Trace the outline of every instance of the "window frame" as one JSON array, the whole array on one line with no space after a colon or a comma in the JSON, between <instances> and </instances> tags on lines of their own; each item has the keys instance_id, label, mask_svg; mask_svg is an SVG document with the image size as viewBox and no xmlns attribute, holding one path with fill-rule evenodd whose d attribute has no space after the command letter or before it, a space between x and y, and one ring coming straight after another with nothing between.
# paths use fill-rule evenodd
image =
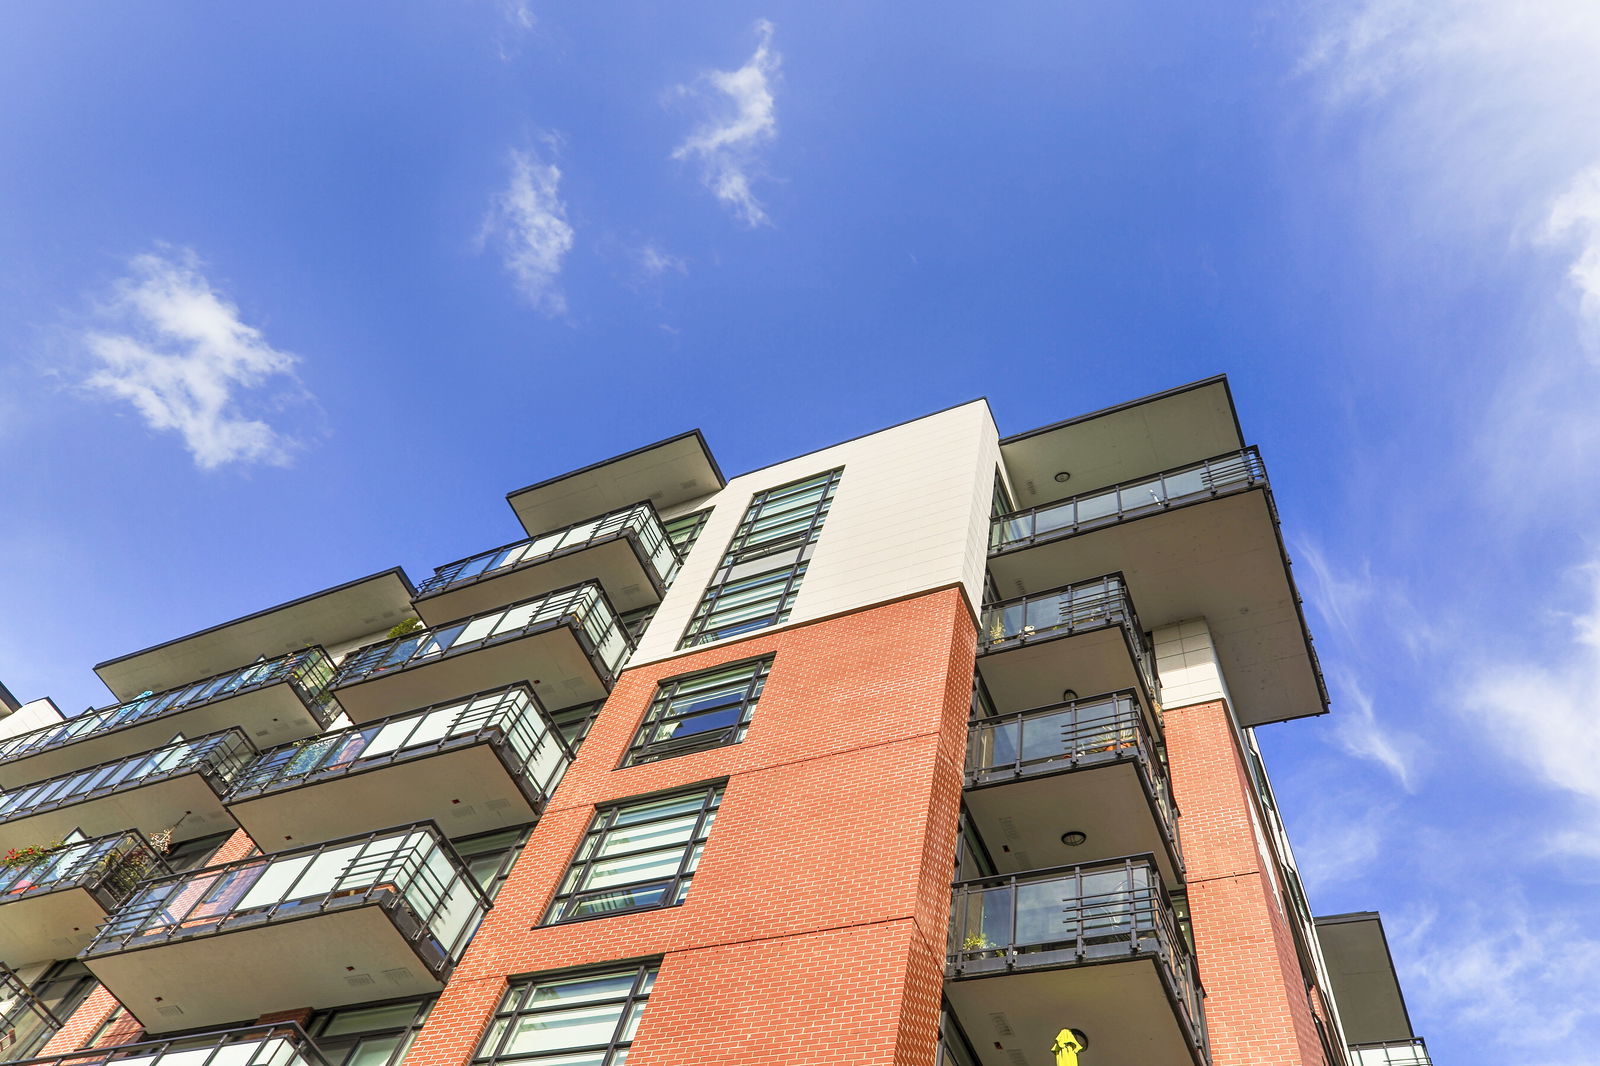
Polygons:
<instances>
[{"instance_id":1,"label":"window frame","mask_svg":"<svg viewBox=\"0 0 1600 1066\"><path fill-rule=\"evenodd\" d=\"M661 681L618 768L659 762L667 759L742 743L771 670L776 655L768 655L735 661ZM690 734L682 738L674 736L664 740L651 740L646 738L668 721L685 721L694 716L713 712L698 710L672 718L666 712L680 696L682 686L749 668L740 705L738 722L705 733L719 732L727 734L727 740L688 742L705 734Z\"/></svg>"},{"instance_id":2,"label":"window frame","mask_svg":"<svg viewBox=\"0 0 1600 1066\"><path fill-rule=\"evenodd\" d=\"M561 925L679 906L685 901L725 792L726 781L718 781L610 802L597 806L589 825L564 872L544 916L541 926ZM607 835L614 829L634 829L654 822L680 818L687 812L677 812L618 824L619 815L627 809L700 795L700 800L692 833L681 845L647 846L603 855ZM667 878L656 877L596 889L585 886L593 869L600 863L624 857L646 855L653 852L668 852L675 848L681 851L675 871ZM573 900L662 883L661 902L593 913L571 914L569 910Z\"/></svg>"},{"instance_id":3,"label":"window frame","mask_svg":"<svg viewBox=\"0 0 1600 1066\"><path fill-rule=\"evenodd\" d=\"M678 643L679 649L694 647L787 622L816 543L837 494L845 467L840 466L770 488L753 495ZM762 608L754 616L747 613L723 625L716 621L720 610L748 612L754 604ZM808 515L806 507L794 507L791 499L817 493Z\"/></svg>"},{"instance_id":4,"label":"window frame","mask_svg":"<svg viewBox=\"0 0 1600 1066\"><path fill-rule=\"evenodd\" d=\"M474 1054L467 1061L470 1066L477 1066L513 1062L527 1062L535 1066L541 1061L563 1056L599 1053L605 1066L618 1062L617 1052L626 1053L634 1044L633 1036L627 1034L631 1019L643 1016L658 978L661 962L658 957L629 964L612 963L574 970L556 971L510 978L507 987L478 1040ZM617 1003L619 1007L610 1040L604 1044L589 1044L524 1053L508 1052L506 1048L521 1019L573 1009L557 1000L544 1007L529 1007L533 992L542 984L625 975L631 970L634 976L624 995L586 1002L577 1006ZM496 1045L492 1050L486 1046L492 1037Z\"/></svg>"}]
</instances>

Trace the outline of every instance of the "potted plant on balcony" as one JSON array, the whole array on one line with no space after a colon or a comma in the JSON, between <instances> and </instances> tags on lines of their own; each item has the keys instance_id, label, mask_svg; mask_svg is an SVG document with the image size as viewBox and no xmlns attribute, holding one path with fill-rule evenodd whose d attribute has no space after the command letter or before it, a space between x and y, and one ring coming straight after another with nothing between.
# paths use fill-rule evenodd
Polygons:
<instances>
[{"instance_id":1,"label":"potted plant on balcony","mask_svg":"<svg viewBox=\"0 0 1600 1066\"><path fill-rule=\"evenodd\" d=\"M1005 951L982 934L977 932L967 934L964 938L962 946L962 953L982 957L986 953L991 953L994 958L1005 958Z\"/></svg>"}]
</instances>

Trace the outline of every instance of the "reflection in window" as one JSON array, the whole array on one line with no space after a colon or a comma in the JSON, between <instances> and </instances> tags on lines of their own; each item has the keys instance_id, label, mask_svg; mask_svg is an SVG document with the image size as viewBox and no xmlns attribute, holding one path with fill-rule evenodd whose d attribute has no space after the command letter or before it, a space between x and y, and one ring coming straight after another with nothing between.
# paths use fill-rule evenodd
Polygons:
<instances>
[{"instance_id":1,"label":"reflection in window","mask_svg":"<svg viewBox=\"0 0 1600 1066\"><path fill-rule=\"evenodd\" d=\"M662 682L623 765L631 765L738 743L743 737L762 690L772 661L770 657Z\"/></svg>"},{"instance_id":2,"label":"reflection in window","mask_svg":"<svg viewBox=\"0 0 1600 1066\"><path fill-rule=\"evenodd\" d=\"M657 964L648 963L623 969L584 972L554 977L520 979L511 983L482 1040L472 1063L520 1062L533 1066L620 1066L626 1059L656 976Z\"/></svg>"},{"instance_id":3,"label":"reflection in window","mask_svg":"<svg viewBox=\"0 0 1600 1066\"><path fill-rule=\"evenodd\" d=\"M551 923L675 905L684 900L721 799L721 786L626 803L599 809L545 919Z\"/></svg>"}]
</instances>

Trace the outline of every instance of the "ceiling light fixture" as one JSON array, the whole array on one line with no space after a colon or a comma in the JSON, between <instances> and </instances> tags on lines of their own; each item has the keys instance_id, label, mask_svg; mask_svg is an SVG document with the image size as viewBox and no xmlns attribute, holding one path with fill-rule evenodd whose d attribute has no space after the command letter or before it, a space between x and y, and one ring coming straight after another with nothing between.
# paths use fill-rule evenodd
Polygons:
<instances>
[{"instance_id":1,"label":"ceiling light fixture","mask_svg":"<svg viewBox=\"0 0 1600 1066\"><path fill-rule=\"evenodd\" d=\"M1071 476L1070 472L1064 471L1059 471L1054 476L1054 480L1059 483L1064 483L1070 480Z\"/></svg>"},{"instance_id":2,"label":"ceiling light fixture","mask_svg":"<svg viewBox=\"0 0 1600 1066\"><path fill-rule=\"evenodd\" d=\"M1063 833L1061 839L1062 843L1070 847L1075 847L1083 845L1087 839L1086 833L1074 830Z\"/></svg>"}]
</instances>

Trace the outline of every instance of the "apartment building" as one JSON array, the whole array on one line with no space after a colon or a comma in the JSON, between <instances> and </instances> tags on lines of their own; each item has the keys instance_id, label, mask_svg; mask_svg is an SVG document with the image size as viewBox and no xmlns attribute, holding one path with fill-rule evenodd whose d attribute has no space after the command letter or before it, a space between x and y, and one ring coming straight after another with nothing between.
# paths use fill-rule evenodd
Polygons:
<instances>
[{"instance_id":1,"label":"apartment building","mask_svg":"<svg viewBox=\"0 0 1600 1066\"><path fill-rule=\"evenodd\" d=\"M1226 380L1219 377L1007 437L980 400L727 478L696 431L509 492L515 539L413 581L399 568L371 575L98 664L109 705L66 719L47 700L7 701L0 736L0 999L6 1061L241 1066L655 1066L837 1063L909 1066L1368 1066L1424 1063L1375 914L1313 920L1253 731L1325 712L1328 705L1261 456L1244 439Z\"/></svg>"}]
</instances>

